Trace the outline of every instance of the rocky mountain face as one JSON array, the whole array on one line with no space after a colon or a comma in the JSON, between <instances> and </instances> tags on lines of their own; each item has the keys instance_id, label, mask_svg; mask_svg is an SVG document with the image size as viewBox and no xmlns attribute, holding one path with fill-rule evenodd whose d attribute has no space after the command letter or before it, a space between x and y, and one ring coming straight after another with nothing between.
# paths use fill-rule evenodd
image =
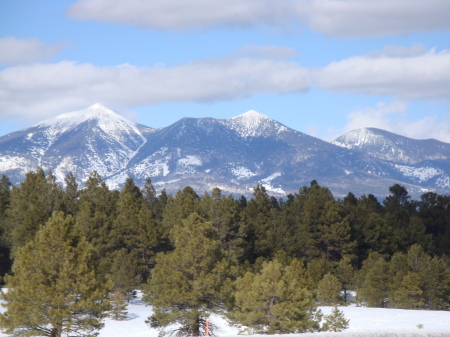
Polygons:
<instances>
[{"instance_id":1,"label":"rocky mountain face","mask_svg":"<svg viewBox=\"0 0 450 337\"><path fill-rule=\"evenodd\" d=\"M342 197L350 191L357 195L370 194L384 197L388 192L388 188L396 183L403 184L414 197L431 190L442 194L450 192L450 145L433 140L414 140L376 129L365 129L349 132L330 143L291 129L255 111L250 111L239 116L222 120L210 118L185 118L165 128L155 129L131 122L98 103L86 109L64 114L26 129L0 137L0 174L6 174L14 184L22 181L26 172L41 167L54 173L58 181L63 182L67 173L72 171L81 185L95 169L112 188L120 188L127 176L133 177L137 185L143 185L146 178L150 177L157 190L165 189L171 193L190 185L200 194L217 186L227 193L250 195L257 184L263 184L271 195L280 196L297 192L299 188L310 183L313 179L330 188L335 196Z\"/></svg>"}]
</instances>

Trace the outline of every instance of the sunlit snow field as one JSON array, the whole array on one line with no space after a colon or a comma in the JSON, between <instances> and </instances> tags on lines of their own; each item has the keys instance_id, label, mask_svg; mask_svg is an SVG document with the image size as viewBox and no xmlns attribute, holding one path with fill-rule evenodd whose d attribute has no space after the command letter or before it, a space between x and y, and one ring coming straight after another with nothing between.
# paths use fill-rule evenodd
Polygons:
<instances>
[{"instance_id":1,"label":"sunlit snow field","mask_svg":"<svg viewBox=\"0 0 450 337\"><path fill-rule=\"evenodd\" d=\"M349 329L341 333L322 332L301 334L302 337L312 336L321 337L335 336L366 337L401 337L418 336L439 337L450 336L450 311L429 311L371 308L351 306L338 308L344 312L345 317L350 320ZM127 320L119 321L115 321L111 319L105 319L105 326L100 332L99 337L158 337L158 330L149 328L145 321L152 313L152 309L138 298L132 301L127 308L128 314ZM214 316L209 319L221 329L217 334L220 337L238 336L239 332L239 328L231 327L224 320L219 317ZM332 307L319 307L325 315L330 313ZM417 324L421 324L423 328L419 329ZM6 310L1 307L0 311ZM1 333L0 336L7 336ZM291 337L295 335L288 335Z\"/></svg>"}]
</instances>

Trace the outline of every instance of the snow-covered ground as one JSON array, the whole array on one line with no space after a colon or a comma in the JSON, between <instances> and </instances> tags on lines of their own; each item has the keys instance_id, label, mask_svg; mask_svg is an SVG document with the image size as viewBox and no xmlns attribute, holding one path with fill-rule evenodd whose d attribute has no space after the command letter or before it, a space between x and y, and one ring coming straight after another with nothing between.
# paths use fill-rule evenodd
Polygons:
<instances>
[{"instance_id":1,"label":"snow-covered ground","mask_svg":"<svg viewBox=\"0 0 450 337\"><path fill-rule=\"evenodd\" d=\"M301 337L315 336L316 337L327 337L329 336L340 337L405 337L414 336L421 337L425 336L430 337L450 337L450 311L427 311L372 308L351 306L338 308L344 312L345 317L350 320L349 329L341 333L337 333L325 332L300 334ZM158 337L158 330L150 329L145 321L152 313L152 309L139 299L132 300L127 309L128 315L127 320L119 321L108 319L105 322L105 326L100 332L99 337ZM231 327L225 321L219 317L213 316L210 320L221 329L217 334L220 337L226 337L237 336L239 333L239 328ZM320 307L324 315L329 314L332 308L330 307ZM420 323L423 327L421 329L417 328ZM5 311L2 307L0 311ZM0 333L0 337L5 335Z\"/></svg>"}]
</instances>

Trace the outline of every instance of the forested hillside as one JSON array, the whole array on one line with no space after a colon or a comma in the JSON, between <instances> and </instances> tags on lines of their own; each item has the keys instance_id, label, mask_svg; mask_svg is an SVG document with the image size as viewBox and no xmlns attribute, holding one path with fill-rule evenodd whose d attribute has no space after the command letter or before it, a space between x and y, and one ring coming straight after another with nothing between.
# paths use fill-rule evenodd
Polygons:
<instances>
[{"instance_id":1,"label":"forested hillside","mask_svg":"<svg viewBox=\"0 0 450 337\"><path fill-rule=\"evenodd\" d=\"M358 303L373 307L411 308L449 310L450 301L450 197L433 193L423 194L419 200L412 200L404 187L396 184L390 188L385 199L380 201L372 195L354 196L351 192L342 200L335 199L329 189L313 181L282 200L269 196L262 185L255 186L252 198L225 196L218 187L199 196L189 185L173 195L163 192L157 195L150 179L139 189L129 177L120 191L110 190L98 174L94 171L80 191L73 175L67 175L65 189L57 183L54 176L40 169L29 173L19 187L13 187L4 175L0 182L1 271L9 291L4 296L8 311L0 316L1 327L11 333L19 331L61 336L71 329L90 332L101 328L101 320L107 314L119 319L125 315L127 302L138 288L143 290L145 300L152 304L154 309L148 320L150 326L164 329L177 322L180 335L204 335L209 313L221 313L237 324L244 325L259 333L285 333L324 330L319 324L321 313L316 310L318 305L334 305L347 302L348 290L356 290ZM214 333L214 326L208 326L209 331Z\"/></svg>"}]
</instances>

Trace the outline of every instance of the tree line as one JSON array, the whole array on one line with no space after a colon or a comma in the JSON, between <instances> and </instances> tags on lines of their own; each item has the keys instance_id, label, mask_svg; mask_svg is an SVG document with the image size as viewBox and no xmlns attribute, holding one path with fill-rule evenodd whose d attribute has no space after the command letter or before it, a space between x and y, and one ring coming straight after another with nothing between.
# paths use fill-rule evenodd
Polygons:
<instances>
[{"instance_id":1,"label":"tree line","mask_svg":"<svg viewBox=\"0 0 450 337\"><path fill-rule=\"evenodd\" d=\"M350 291L357 291L356 302L362 305L381 307L446 310L450 305L450 197L431 192L423 194L419 201L412 200L405 188L399 185L392 186L387 197L381 202L371 194L357 198L351 193L341 200L335 199L330 190L314 181L282 199L269 196L262 184L255 187L251 198L226 196L218 187L200 196L189 186L173 194L157 193L149 178L141 189L128 177L120 191L111 190L95 171L90 175L81 190L72 174L66 175L64 187L57 183L54 175L39 169L28 173L23 182L13 187L5 175L0 180L0 271L8 289L3 295L7 311L0 315L0 326L8 333L19 335L66 336L89 335L101 328L103 318L110 314L116 319L126 316L126 304L140 288L145 300L153 305L153 313L148 319L148 325L182 336L204 336L208 316L214 312L227 316L230 321L259 333L285 333L314 331L330 328L332 317L324 317L328 323L321 325L322 315L316 306L344 304L350 300ZM208 328L214 333L213 321ZM338 325L346 322L342 317Z\"/></svg>"}]
</instances>

